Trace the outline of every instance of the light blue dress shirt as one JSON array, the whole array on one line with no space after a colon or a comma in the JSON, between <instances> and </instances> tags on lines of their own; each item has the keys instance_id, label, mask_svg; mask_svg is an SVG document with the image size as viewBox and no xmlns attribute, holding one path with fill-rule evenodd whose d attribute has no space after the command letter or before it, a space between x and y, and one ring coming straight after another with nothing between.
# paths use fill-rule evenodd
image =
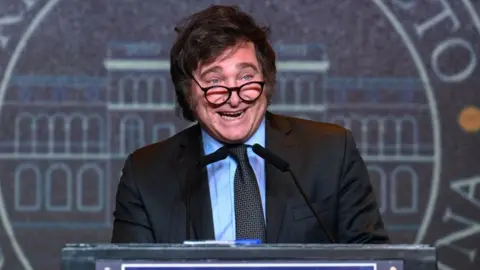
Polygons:
<instances>
[{"instance_id":1,"label":"light blue dress shirt","mask_svg":"<svg viewBox=\"0 0 480 270\"><path fill-rule=\"evenodd\" d=\"M208 165L207 169L212 211L214 230L216 240L230 241L235 239L235 222L234 199L234 177L237 166L236 162L229 156L225 159ZM253 152L251 148L247 148L247 153L251 165L255 173L260 191L264 215L265 218L265 173L264 160ZM221 147L222 143L214 139L206 132L202 129L202 136L205 155L212 153ZM265 147L265 120L263 120L256 132L245 144L250 145L258 144Z\"/></svg>"}]
</instances>

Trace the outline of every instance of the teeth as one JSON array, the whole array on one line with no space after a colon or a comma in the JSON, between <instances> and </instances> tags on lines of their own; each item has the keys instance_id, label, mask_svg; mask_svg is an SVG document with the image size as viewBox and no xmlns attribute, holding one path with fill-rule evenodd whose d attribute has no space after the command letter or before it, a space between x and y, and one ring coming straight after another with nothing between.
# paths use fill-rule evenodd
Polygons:
<instances>
[{"instance_id":1,"label":"teeth","mask_svg":"<svg viewBox=\"0 0 480 270\"><path fill-rule=\"evenodd\" d=\"M243 115L244 112L242 111L243 112L233 113L219 113L221 116L222 117L226 119L232 119L237 118Z\"/></svg>"},{"instance_id":2,"label":"teeth","mask_svg":"<svg viewBox=\"0 0 480 270\"><path fill-rule=\"evenodd\" d=\"M242 113L242 111L240 112L222 112L222 114L227 115L236 115Z\"/></svg>"}]
</instances>

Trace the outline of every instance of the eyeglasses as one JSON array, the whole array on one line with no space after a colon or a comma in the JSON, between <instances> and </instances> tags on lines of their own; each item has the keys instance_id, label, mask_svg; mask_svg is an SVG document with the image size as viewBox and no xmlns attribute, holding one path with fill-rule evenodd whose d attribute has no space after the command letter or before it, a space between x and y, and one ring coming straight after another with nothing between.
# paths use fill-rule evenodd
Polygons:
<instances>
[{"instance_id":1,"label":"eyeglasses","mask_svg":"<svg viewBox=\"0 0 480 270\"><path fill-rule=\"evenodd\" d=\"M265 82L261 81L251 81L237 87L229 87L218 85L207 87L203 87L194 79L193 79L204 93L205 99L211 104L218 106L225 104L230 98L233 92L237 92L238 96L243 101L249 103L253 102L259 98L262 94Z\"/></svg>"}]
</instances>

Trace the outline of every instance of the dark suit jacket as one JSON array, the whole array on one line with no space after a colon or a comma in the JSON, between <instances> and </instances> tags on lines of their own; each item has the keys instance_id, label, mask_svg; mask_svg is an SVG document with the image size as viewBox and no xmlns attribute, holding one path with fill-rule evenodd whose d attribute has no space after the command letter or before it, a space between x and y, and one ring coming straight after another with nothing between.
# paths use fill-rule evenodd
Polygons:
<instances>
[{"instance_id":1,"label":"dark suit jacket","mask_svg":"<svg viewBox=\"0 0 480 270\"><path fill-rule=\"evenodd\" d=\"M389 242L378 208L366 167L356 147L351 133L345 129L336 125L309 121L296 118L281 116L266 112L266 147L284 159L289 163L317 213L337 243L385 243ZM112 243L182 243L186 236L186 209L184 197L187 172L203 154L200 128L197 124L164 141L147 146L133 152L126 160L116 196ZM267 243L329 243L327 235L322 231L288 173L283 173L267 163L266 168L266 187ZM206 170L200 175L196 175L191 198L192 220L191 234L198 240L215 240Z\"/></svg>"}]
</instances>

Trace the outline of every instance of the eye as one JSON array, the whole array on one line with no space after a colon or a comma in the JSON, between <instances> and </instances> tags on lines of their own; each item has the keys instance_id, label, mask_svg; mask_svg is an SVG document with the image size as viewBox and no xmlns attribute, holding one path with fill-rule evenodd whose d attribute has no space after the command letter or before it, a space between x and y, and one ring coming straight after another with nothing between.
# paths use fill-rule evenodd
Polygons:
<instances>
[{"instance_id":1,"label":"eye","mask_svg":"<svg viewBox=\"0 0 480 270\"><path fill-rule=\"evenodd\" d=\"M242 78L242 79L247 80L253 79L251 78L254 76L250 75L244 75Z\"/></svg>"},{"instance_id":2,"label":"eye","mask_svg":"<svg viewBox=\"0 0 480 270\"><path fill-rule=\"evenodd\" d=\"M210 84L216 84L220 83L220 80L216 78L212 79L211 79L207 82Z\"/></svg>"}]
</instances>

